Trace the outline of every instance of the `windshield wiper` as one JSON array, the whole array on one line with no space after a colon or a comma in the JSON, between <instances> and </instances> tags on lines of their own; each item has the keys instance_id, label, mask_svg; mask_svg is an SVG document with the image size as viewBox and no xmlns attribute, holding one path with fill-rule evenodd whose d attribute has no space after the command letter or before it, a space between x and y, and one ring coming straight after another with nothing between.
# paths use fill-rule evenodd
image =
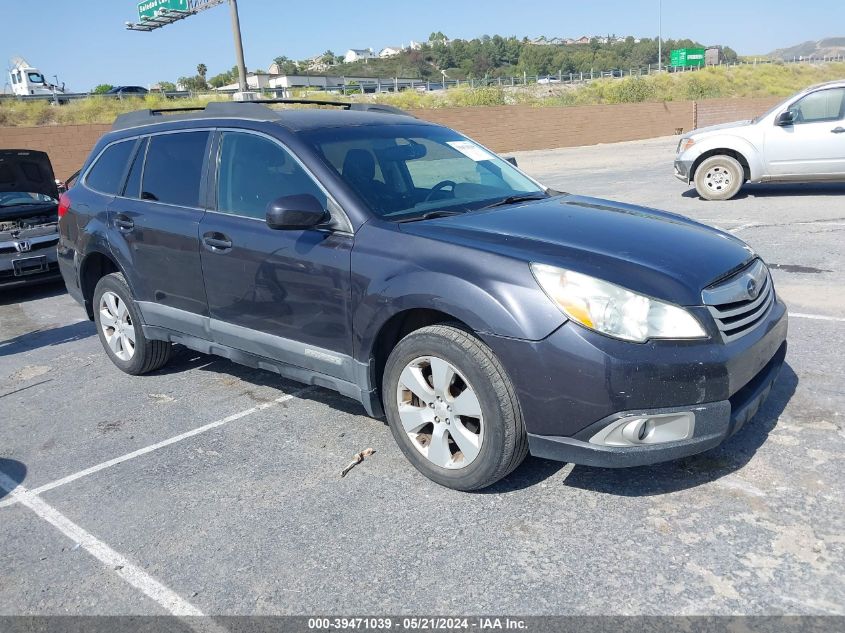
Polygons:
<instances>
[{"instance_id":1,"label":"windshield wiper","mask_svg":"<svg viewBox=\"0 0 845 633\"><path fill-rule=\"evenodd\" d=\"M459 215L462 215L465 211L434 210L419 216L412 217L407 219L397 220L400 223L413 222L444 217Z\"/></svg>"},{"instance_id":2,"label":"windshield wiper","mask_svg":"<svg viewBox=\"0 0 845 633\"><path fill-rule=\"evenodd\" d=\"M509 196L501 200L481 208L481 210L528 201L545 199L551 197L544 193L537 193L535 194L525 194Z\"/></svg>"}]
</instances>

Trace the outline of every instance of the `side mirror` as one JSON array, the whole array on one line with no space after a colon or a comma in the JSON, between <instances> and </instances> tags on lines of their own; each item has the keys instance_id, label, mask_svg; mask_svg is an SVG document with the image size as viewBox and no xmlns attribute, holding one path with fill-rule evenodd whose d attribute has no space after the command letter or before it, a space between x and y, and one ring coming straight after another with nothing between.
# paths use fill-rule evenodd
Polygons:
<instances>
[{"instance_id":1,"label":"side mirror","mask_svg":"<svg viewBox=\"0 0 845 633\"><path fill-rule=\"evenodd\" d=\"M515 167L518 167L517 159L512 156L508 156L510 157L504 157L504 160L511 164Z\"/></svg>"},{"instance_id":2,"label":"side mirror","mask_svg":"<svg viewBox=\"0 0 845 633\"><path fill-rule=\"evenodd\" d=\"M298 230L312 228L326 221L329 215L320 202L311 194L299 194L277 198L268 204L266 212L266 223L271 229L284 230Z\"/></svg>"},{"instance_id":3,"label":"side mirror","mask_svg":"<svg viewBox=\"0 0 845 633\"><path fill-rule=\"evenodd\" d=\"M776 120L775 124L782 127L789 126L793 125L795 121L795 112L788 110L779 115Z\"/></svg>"}]
</instances>

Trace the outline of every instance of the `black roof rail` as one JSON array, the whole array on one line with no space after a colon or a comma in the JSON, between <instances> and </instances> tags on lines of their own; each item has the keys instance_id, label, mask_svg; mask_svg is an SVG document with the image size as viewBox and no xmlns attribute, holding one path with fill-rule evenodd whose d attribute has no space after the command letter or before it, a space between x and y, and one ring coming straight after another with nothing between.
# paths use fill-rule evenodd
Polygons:
<instances>
[{"instance_id":1,"label":"black roof rail","mask_svg":"<svg viewBox=\"0 0 845 633\"><path fill-rule=\"evenodd\" d=\"M336 101L300 99L264 99L244 102L229 101L221 102L211 101L204 107L182 107L139 110L119 115L112 126L112 131L176 120L186 120L204 118L220 118L229 117L246 118L264 121L281 119L280 111L269 108L266 104L286 104L340 107L346 110L363 111L412 116L403 110L390 105L371 103L355 103Z\"/></svg>"}]
</instances>

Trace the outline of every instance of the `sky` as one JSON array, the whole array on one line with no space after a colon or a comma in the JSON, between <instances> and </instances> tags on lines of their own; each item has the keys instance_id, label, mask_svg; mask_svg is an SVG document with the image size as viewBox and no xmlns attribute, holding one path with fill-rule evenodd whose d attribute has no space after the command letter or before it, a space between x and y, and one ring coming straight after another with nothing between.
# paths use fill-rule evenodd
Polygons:
<instances>
[{"instance_id":1,"label":"sky","mask_svg":"<svg viewBox=\"0 0 845 633\"><path fill-rule=\"evenodd\" d=\"M430 32L441 31L451 38L470 38L482 35L572 37L609 34L656 37L658 29L658 0L506 0L321 0L317 2L278 0L238 0L247 68L267 69L277 55L299 60L330 50L342 55L348 48L379 48L427 40ZM124 22L137 20L137 0L0 0L0 64L20 54L52 80L54 74L73 91L87 91L99 84L145 85L195 74L197 64L205 63L211 76L235 66L229 9L225 4L151 33L125 31ZM802 4L791 0L742 0L714 5L706 0L662 0L663 37L695 39L707 45L729 45L742 55L760 54L806 41L845 35L845 0L810 0Z\"/></svg>"}]
</instances>

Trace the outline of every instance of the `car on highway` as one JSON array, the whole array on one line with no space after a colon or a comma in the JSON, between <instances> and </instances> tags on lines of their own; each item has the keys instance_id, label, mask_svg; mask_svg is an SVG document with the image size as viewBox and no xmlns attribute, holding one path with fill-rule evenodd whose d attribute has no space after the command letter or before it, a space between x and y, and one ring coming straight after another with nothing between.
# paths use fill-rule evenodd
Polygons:
<instances>
[{"instance_id":1,"label":"car on highway","mask_svg":"<svg viewBox=\"0 0 845 633\"><path fill-rule=\"evenodd\" d=\"M5 289L59 279L56 246L59 240L58 227L58 190L51 163L47 154L39 150L0 150L0 289Z\"/></svg>"},{"instance_id":2,"label":"car on highway","mask_svg":"<svg viewBox=\"0 0 845 633\"><path fill-rule=\"evenodd\" d=\"M402 452L425 476L445 486L470 491L491 485L515 469L527 454L582 464L613 467L649 464L697 453L716 446L748 422L768 394L786 355L787 316L764 261L740 239L672 213L555 191L540 184L506 160L457 132L375 104L316 103L322 108L272 109L268 103L210 103L204 110L144 111L122 115L94 148L73 188L61 196L59 262L68 290L95 323L106 354L120 370L136 376L165 366L174 343L340 392L361 402L370 416L385 417Z\"/></svg>"},{"instance_id":3,"label":"car on highway","mask_svg":"<svg viewBox=\"0 0 845 633\"><path fill-rule=\"evenodd\" d=\"M149 92L146 88L139 86L115 86L107 91L105 94L119 97L119 98L136 96L137 97L145 96Z\"/></svg>"},{"instance_id":4,"label":"car on highway","mask_svg":"<svg viewBox=\"0 0 845 633\"><path fill-rule=\"evenodd\" d=\"M687 184L694 183L699 196L708 200L727 200L737 195L745 183L782 182L845 181L845 81L836 81L814 86L796 94L755 119L712 126L695 130L680 139L674 164L676 177Z\"/></svg>"}]
</instances>

